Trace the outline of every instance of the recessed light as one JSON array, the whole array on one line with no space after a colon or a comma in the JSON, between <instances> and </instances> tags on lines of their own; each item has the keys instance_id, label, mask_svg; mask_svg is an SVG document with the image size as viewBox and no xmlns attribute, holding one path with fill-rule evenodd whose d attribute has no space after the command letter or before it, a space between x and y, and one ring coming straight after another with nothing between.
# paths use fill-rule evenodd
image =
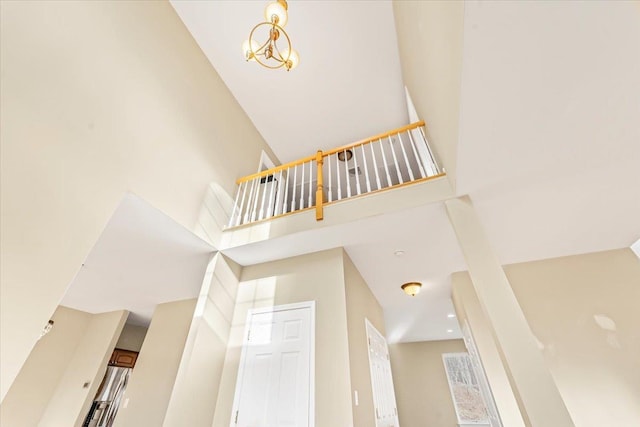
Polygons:
<instances>
[{"instance_id":1,"label":"recessed light","mask_svg":"<svg viewBox=\"0 0 640 427\"><path fill-rule=\"evenodd\" d=\"M400 257L404 255L406 253L402 250L396 250L395 252L394 250L394 255L395 255Z\"/></svg>"},{"instance_id":2,"label":"recessed light","mask_svg":"<svg viewBox=\"0 0 640 427\"><path fill-rule=\"evenodd\" d=\"M452 329L448 329L447 332L447 333L451 333L454 331Z\"/></svg>"},{"instance_id":3,"label":"recessed light","mask_svg":"<svg viewBox=\"0 0 640 427\"><path fill-rule=\"evenodd\" d=\"M455 314L451 313L450 313L446 316L449 318L455 318L456 316Z\"/></svg>"}]
</instances>

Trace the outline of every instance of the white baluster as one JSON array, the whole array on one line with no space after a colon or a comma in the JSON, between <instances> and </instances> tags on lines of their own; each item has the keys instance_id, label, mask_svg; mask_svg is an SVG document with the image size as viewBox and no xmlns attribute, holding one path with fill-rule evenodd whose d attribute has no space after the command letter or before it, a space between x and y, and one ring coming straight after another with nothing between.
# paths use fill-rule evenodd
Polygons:
<instances>
[{"instance_id":1,"label":"white baluster","mask_svg":"<svg viewBox=\"0 0 640 427\"><path fill-rule=\"evenodd\" d=\"M232 214L231 214L227 227L232 226L235 221L236 213L237 215L239 197L241 193L243 183L240 183L240 185L236 193L236 197L233 206Z\"/></svg>"},{"instance_id":2,"label":"white baluster","mask_svg":"<svg viewBox=\"0 0 640 427\"><path fill-rule=\"evenodd\" d=\"M288 212L287 208L288 198L289 180L289 176L290 168L288 168L286 174L285 191L283 203L283 208L282 212L283 214Z\"/></svg>"},{"instance_id":3,"label":"white baluster","mask_svg":"<svg viewBox=\"0 0 640 427\"><path fill-rule=\"evenodd\" d=\"M387 181L387 185L388 187L392 186L392 183L387 163L386 157L384 153L384 147L381 139L379 139L379 144L382 155L383 162L386 174Z\"/></svg>"},{"instance_id":4,"label":"white baluster","mask_svg":"<svg viewBox=\"0 0 640 427\"><path fill-rule=\"evenodd\" d=\"M246 210L244 219L243 223L247 223L250 221L251 215L251 208L252 200L255 188L255 179L251 181L251 188L248 200L247 201L247 210Z\"/></svg>"},{"instance_id":5,"label":"white baluster","mask_svg":"<svg viewBox=\"0 0 640 427\"><path fill-rule=\"evenodd\" d=\"M305 177L305 163L302 163L301 185L301 192L299 204L299 209L303 209L304 207L304 191L305 185L304 181Z\"/></svg>"},{"instance_id":6,"label":"white baluster","mask_svg":"<svg viewBox=\"0 0 640 427\"><path fill-rule=\"evenodd\" d=\"M357 152L356 147L353 147L354 170L354 175L356 182L356 191L359 196L361 193L361 188L360 181L358 173Z\"/></svg>"},{"instance_id":7,"label":"white baluster","mask_svg":"<svg viewBox=\"0 0 640 427\"><path fill-rule=\"evenodd\" d=\"M261 220L265 218L266 216L265 209L265 205L269 204L268 203L267 197L268 179L270 175L266 175L263 177L264 181L264 185L262 198L260 204L260 212L259 219Z\"/></svg>"},{"instance_id":8,"label":"white baluster","mask_svg":"<svg viewBox=\"0 0 640 427\"><path fill-rule=\"evenodd\" d=\"M275 172L272 176L271 189L269 197L266 204L267 204L266 209L266 216L267 218L272 217L275 209L275 201L274 197L275 193L276 183L280 183L278 182L280 181L275 179Z\"/></svg>"},{"instance_id":9,"label":"white baluster","mask_svg":"<svg viewBox=\"0 0 640 427\"><path fill-rule=\"evenodd\" d=\"M328 202L332 202L332 186L331 165L330 156L327 156L328 172Z\"/></svg>"},{"instance_id":10,"label":"white baluster","mask_svg":"<svg viewBox=\"0 0 640 427\"><path fill-rule=\"evenodd\" d=\"M337 152L336 154L336 172L337 176L338 194L338 200L341 200L342 198L341 180L340 173L340 164Z\"/></svg>"},{"instance_id":11,"label":"white baluster","mask_svg":"<svg viewBox=\"0 0 640 427\"><path fill-rule=\"evenodd\" d=\"M281 195L281 187L282 185L281 180L282 170L280 170L277 179L274 172L273 184L272 193L270 197L270 205L268 213L267 212L268 217L272 217L277 215L279 210L279 206L276 199Z\"/></svg>"},{"instance_id":12,"label":"white baluster","mask_svg":"<svg viewBox=\"0 0 640 427\"><path fill-rule=\"evenodd\" d=\"M346 179L345 177L347 188L347 198L351 197L351 190L349 174L348 165L348 160L346 152L346 150L343 150L345 162L344 160L345 169L346 174L345 172Z\"/></svg>"},{"instance_id":13,"label":"white baluster","mask_svg":"<svg viewBox=\"0 0 640 427\"><path fill-rule=\"evenodd\" d=\"M388 136L389 145L391 150L396 168L396 171L399 182L401 184L404 182L401 175L396 155L391 138Z\"/></svg>"},{"instance_id":14,"label":"white baluster","mask_svg":"<svg viewBox=\"0 0 640 427\"><path fill-rule=\"evenodd\" d=\"M256 182L256 186L254 202L251 218L251 222L255 222L258 212L258 208L257 210L258 205L258 201L260 197L259 195L260 189L260 177L257 178L253 180Z\"/></svg>"},{"instance_id":15,"label":"white baluster","mask_svg":"<svg viewBox=\"0 0 640 427\"><path fill-rule=\"evenodd\" d=\"M399 133L397 134L399 145L401 146L401 150L407 167L410 179L410 181L414 181L414 175L410 165L409 162L404 145Z\"/></svg>"},{"instance_id":16,"label":"white baluster","mask_svg":"<svg viewBox=\"0 0 640 427\"><path fill-rule=\"evenodd\" d=\"M246 187L245 182L241 182L237 192L237 195L234 204L234 210L229 222L229 226L234 226L237 220L237 219L241 214L241 209L238 205L240 197L241 192L242 194L243 185L246 193Z\"/></svg>"},{"instance_id":17,"label":"white baluster","mask_svg":"<svg viewBox=\"0 0 640 427\"><path fill-rule=\"evenodd\" d=\"M425 134L423 127L419 127L420 132L423 138L424 143L427 149L433 165L435 169L435 174L439 174L440 168L432 152Z\"/></svg>"},{"instance_id":18,"label":"white baluster","mask_svg":"<svg viewBox=\"0 0 640 427\"><path fill-rule=\"evenodd\" d=\"M364 144L360 146L363 159L365 173L365 177L367 189L367 192L371 192L371 188L369 176L365 149L364 148Z\"/></svg>"},{"instance_id":19,"label":"white baluster","mask_svg":"<svg viewBox=\"0 0 640 427\"><path fill-rule=\"evenodd\" d=\"M292 212L296 210L296 197L297 177L297 165L295 165L294 168L294 180L292 196L291 210Z\"/></svg>"},{"instance_id":20,"label":"white baluster","mask_svg":"<svg viewBox=\"0 0 640 427\"><path fill-rule=\"evenodd\" d=\"M372 156L373 161L373 165L376 179L377 187L378 190L382 188L378 171L377 161L375 155L375 153L373 147L374 143L372 141L369 145Z\"/></svg>"},{"instance_id":21,"label":"white baluster","mask_svg":"<svg viewBox=\"0 0 640 427\"><path fill-rule=\"evenodd\" d=\"M244 205L246 199L246 195L247 189L249 185L248 181L246 181L241 184L244 184L244 188L240 203L239 209L237 214L232 225L235 226L239 225L242 221Z\"/></svg>"},{"instance_id":22,"label":"white baluster","mask_svg":"<svg viewBox=\"0 0 640 427\"><path fill-rule=\"evenodd\" d=\"M282 179L284 170L282 168L279 173L279 176L277 181L278 183L277 191L275 197L273 201L274 205L273 212L274 210L274 216L276 216L282 213L281 209L282 207L282 203L277 203L277 199L281 197L282 195L282 188L284 184L283 183Z\"/></svg>"},{"instance_id":23,"label":"white baluster","mask_svg":"<svg viewBox=\"0 0 640 427\"><path fill-rule=\"evenodd\" d=\"M309 190L308 203L308 207L312 207L312 201L313 189L312 185L313 179L313 164L316 162L310 161L309 164Z\"/></svg>"},{"instance_id":24,"label":"white baluster","mask_svg":"<svg viewBox=\"0 0 640 427\"><path fill-rule=\"evenodd\" d=\"M422 178L425 178L427 175L422 165L422 161L418 155L411 133L410 129L407 133L409 137L409 141L413 151L414 156L418 165L420 173Z\"/></svg>"}]
</instances>

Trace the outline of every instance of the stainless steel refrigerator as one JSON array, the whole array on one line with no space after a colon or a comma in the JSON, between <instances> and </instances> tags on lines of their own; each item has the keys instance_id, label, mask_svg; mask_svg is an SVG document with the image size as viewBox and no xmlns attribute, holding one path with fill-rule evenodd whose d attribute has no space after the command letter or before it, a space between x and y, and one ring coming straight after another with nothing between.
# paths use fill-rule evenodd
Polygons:
<instances>
[{"instance_id":1,"label":"stainless steel refrigerator","mask_svg":"<svg viewBox=\"0 0 640 427\"><path fill-rule=\"evenodd\" d=\"M128 368L112 366L108 366L103 380L99 388L90 410L82 427L111 427L114 421L132 369Z\"/></svg>"}]
</instances>

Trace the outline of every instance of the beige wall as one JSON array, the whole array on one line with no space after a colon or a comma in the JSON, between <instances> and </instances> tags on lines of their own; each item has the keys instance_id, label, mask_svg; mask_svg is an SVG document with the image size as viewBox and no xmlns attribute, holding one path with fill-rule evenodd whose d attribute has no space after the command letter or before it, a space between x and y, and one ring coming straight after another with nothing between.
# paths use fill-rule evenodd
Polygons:
<instances>
[{"instance_id":1,"label":"beige wall","mask_svg":"<svg viewBox=\"0 0 640 427\"><path fill-rule=\"evenodd\" d=\"M583 427L636 425L640 418L640 341L639 337L640 313L637 306L640 299L640 262L630 248L505 266L505 271L528 321L540 344L543 354L576 425ZM599 316L600 326L595 316Z\"/></svg>"},{"instance_id":2,"label":"beige wall","mask_svg":"<svg viewBox=\"0 0 640 427\"><path fill-rule=\"evenodd\" d=\"M348 345L343 262L343 252L340 248L247 267L243 269L240 281L229 346L225 362L214 422L214 427L229 427L242 342L242 335L247 312L251 308L316 300L316 321L315 394L316 426L352 426Z\"/></svg>"},{"instance_id":3,"label":"beige wall","mask_svg":"<svg viewBox=\"0 0 640 427\"><path fill-rule=\"evenodd\" d=\"M122 2L4 2L0 4L1 25L0 138L1 142L0 189L1 222L0 399L4 395L37 340L40 331L57 306L65 290L125 192L133 192L186 227L194 227L209 183L215 181L228 195L235 191L235 178L255 171L261 151L267 146L167 2L126 1Z\"/></svg>"},{"instance_id":4,"label":"beige wall","mask_svg":"<svg viewBox=\"0 0 640 427\"><path fill-rule=\"evenodd\" d=\"M187 425L193 427L204 426L208 427L212 426L229 337L241 267L232 261L218 253L210 262L192 322L164 423L165 427L173 426L180 427Z\"/></svg>"},{"instance_id":5,"label":"beige wall","mask_svg":"<svg viewBox=\"0 0 640 427\"><path fill-rule=\"evenodd\" d=\"M353 422L354 426L375 426L373 398L365 321L367 318L378 331L385 335L383 311L380 305L355 266L347 254L343 253L348 332L351 387L352 399ZM355 405L354 391L358 392L359 406Z\"/></svg>"},{"instance_id":6,"label":"beige wall","mask_svg":"<svg viewBox=\"0 0 640 427\"><path fill-rule=\"evenodd\" d=\"M160 304L156 307L144 342L123 398L123 403L114 423L114 427L162 426L176 377L179 365L193 316L197 300L190 299ZM127 402L126 409L124 403Z\"/></svg>"},{"instance_id":7,"label":"beige wall","mask_svg":"<svg viewBox=\"0 0 640 427\"><path fill-rule=\"evenodd\" d=\"M68 364L38 425L40 427L81 426L105 373L109 359L128 316L128 311L117 311L92 315L84 332Z\"/></svg>"},{"instance_id":8,"label":"beige wall","mask_svg":"<svg viewBox=\"0 0 640 427\"><path fill-rule=\"evenodd\" d=\"M467 352L463 340L448 340L446 341L433 341L391 344L389 348L400 425L404 427L457 427L457 419L442 359L442 353Z\"/></svg>"},{"instance_id":9,"label":"beige wall","mask_svg":"<svg viewBox=\"0 0 640 427\"><path fill-rule=\"evenodd\" d=\"M640 374L638 368L640 357L640 343L636 329L640 323L640 313L636 307L640 297L640 262L629 248L610 251L551 259L505 266L505 272L529 324L538 341L540 348L575 425L583 427L593 427L607 425L634 425L640 417ZM463 305L482 356L481 342L486 341L476 333L481 330L475 320L481 312L477 299L465 298ZM467 273L453 276L454 297L458 299L455 289L470 283ZM501 404L494 388L496 403ZM476 314L470 317L471 309Z\"/></svg>"},{"instance_id":10,"label":"beige wall","mask_svg":"<svg viewBox=\"0 0 640 427\"><path fill-rule=\"evenodd\" d=\"M121 334L116 344L116 348L139 352L142 347L148 328L144 326L135 325L131 324L125 324Z\"/></svg>"},{"instance_id":11,"label":"beige wall","mask_svg":"<svg viewBox=\"0 0 640 427\"><path fill-rule=\"evenodd\" d=\"M419 116L427 123L427 136L437 155L446 169L448 177L455 185L455 181L460 105L463 39L464 1L415 1L393 0L393 6L403 77Z\"/></svg>"},{"instance_id":12,"label":"beige wall","mask_svg":"<svg viewBox=\"0 0 640 427\"><path fill-rule=\"evenodd\" d=\"M38 341L8 392L0 407L0 425L9 426L36 427L63 376L74 353L87 328L92 315L88 313L59 306L51 318L55 323L50 332Z\"/></svg>"}]
</instances>

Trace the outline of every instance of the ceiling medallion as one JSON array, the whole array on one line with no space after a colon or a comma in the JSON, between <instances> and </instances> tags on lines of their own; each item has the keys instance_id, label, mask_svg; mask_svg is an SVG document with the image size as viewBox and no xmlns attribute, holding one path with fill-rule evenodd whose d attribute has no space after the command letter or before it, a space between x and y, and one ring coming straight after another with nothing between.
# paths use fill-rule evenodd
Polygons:
<instances>
[{"instance_id":1,"label":"ceiling medallion","mask_svg":"<svg viewBox=\"0 0 640 427\"><path fill-rule=\"evenodd\" d=\"M283 28L286 24L288 20L288 6L286 0L278 0L269 3L265 9L265 17L266 21L258 24L251 30L248 40L245 40L243 44L243 52L247 61L255 61L266 68L275 69L283 67L288 71L296 67L299 62L299 56L297 51L292 48L290 38ZM282 44L284 44L282 52L277 43L283 39L287 42ZM262 40L267 39L263 42L259 42L258 39Z\"/></svg>"}]
</instances>

